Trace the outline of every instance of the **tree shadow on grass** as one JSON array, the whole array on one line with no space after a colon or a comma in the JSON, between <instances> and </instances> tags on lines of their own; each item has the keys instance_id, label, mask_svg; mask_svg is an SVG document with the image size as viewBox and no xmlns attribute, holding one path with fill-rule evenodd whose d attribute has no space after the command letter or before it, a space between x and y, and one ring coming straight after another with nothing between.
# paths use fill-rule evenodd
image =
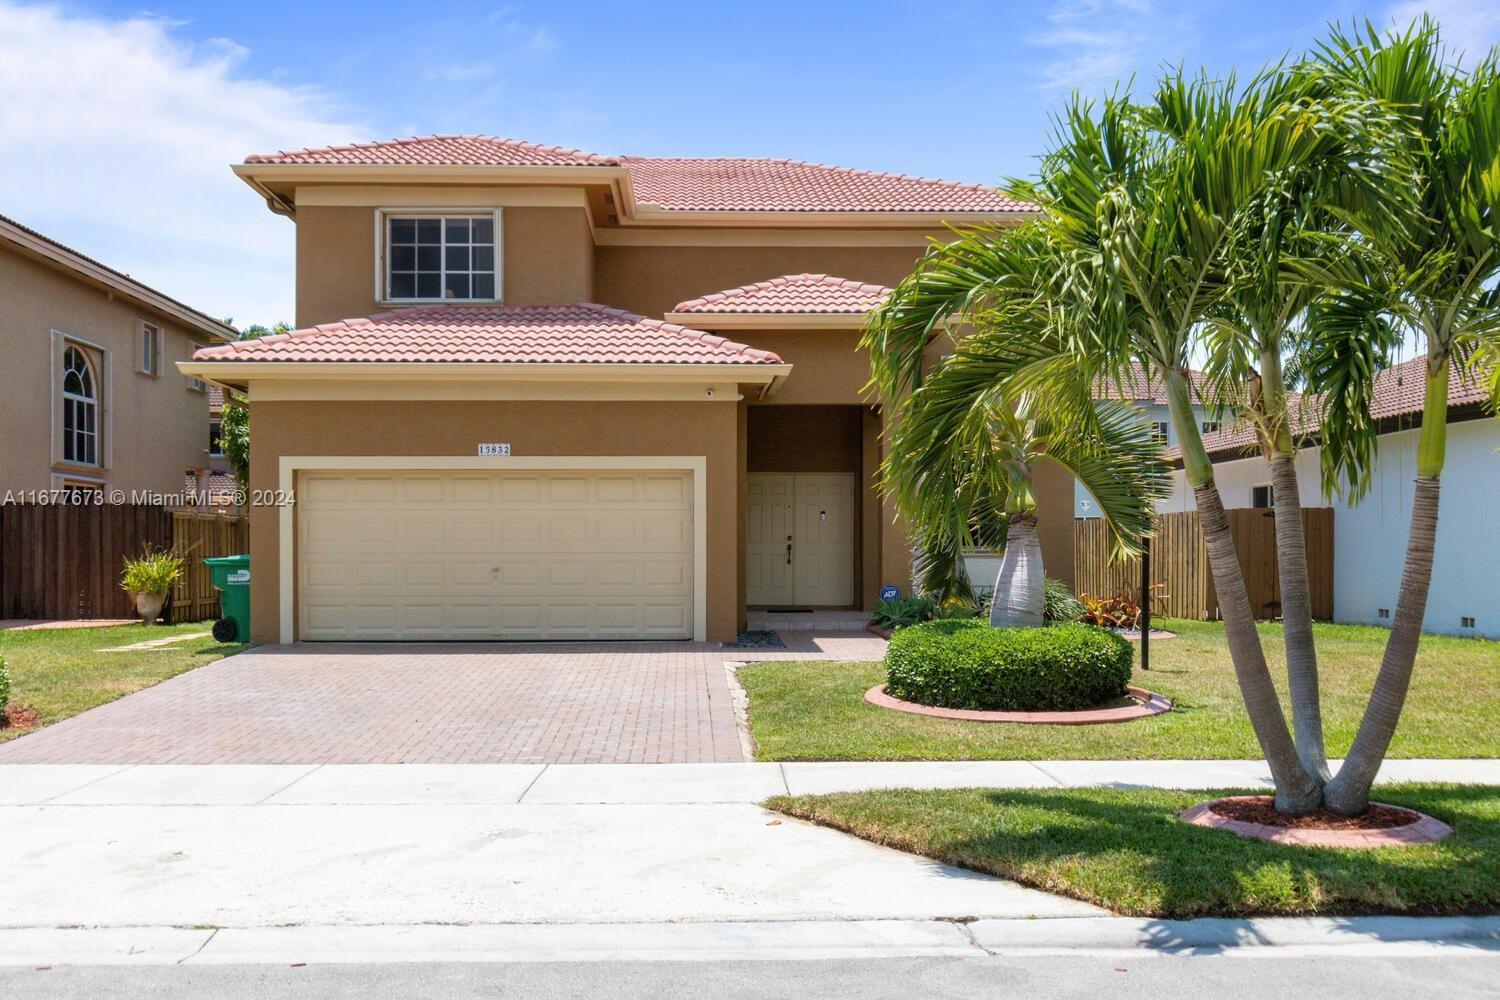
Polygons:
<instances>
[{"instance_id":1,"label":"tree shadow on grass","mask_svg":"<svg viewBox=\"0 0 1500 1000\"><path fill-rule=\"evenodd\" d=\"M1214 916L1236 918L1260 915L1475 914L1500 910L1500 791L1482 786L1426 786L1383 787L1380 799L1432 814L1456 828L1454 838L1435 844L1364 851L1279 845L1181 822L1177 812L1194 803L1244 790L1195 791L972 789L953 792L907 793L891 803L901 819L880 826L881 807L850 797L847 811L833 798L814 814L819 820L938 860L1070 896L1129 915L1168 919L1142 932L1152 947L1193 949L1195 934L1176 925L1174 919ZM1251 941L1257 931L1246 924L1242 933Z\"/></svg>"}]
</instances>

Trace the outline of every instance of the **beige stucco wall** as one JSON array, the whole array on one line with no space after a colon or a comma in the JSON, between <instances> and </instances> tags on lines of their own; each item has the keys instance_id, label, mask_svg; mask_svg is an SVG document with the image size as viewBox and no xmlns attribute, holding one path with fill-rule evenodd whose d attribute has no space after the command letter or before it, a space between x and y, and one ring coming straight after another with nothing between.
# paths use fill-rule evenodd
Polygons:
<instances>
[{"instance_id":1,"label":"beige stucco wall","mask_svg":"<svg viewBox=\"0 0 1500 1000\"><path fill-rule=\"evenodd\" d=\"M734 402L428 401L341 402L255 401L252 388L251 417L253 432L251 490L279 488L279 456L473 456L480 440L507 440L516 455L616 456L621 455L703 456L707 459L707 635L710 640L733 639L740 618L737 510L740 490L737 407ZM276 507L260 506L251 510L252 590L252 638L259 642L279 641L279 513Z\"/></svg>"},{"instance_id":2,"label":"beige stucco wall","mask_svg":"<svg viewBox=\"0 0 1500 1000\"><path fill-rule=\"evenodd\" d=\"M376 300L376 207L388 207L372 199L369 205L308 205L299 208L296 218L296 327L303 327L366 315L392 308ZM592 297L593 246L583 208L523 206L502 207L502 285L504 302L517 305L587 301Z\"/></svg>"},{"instance_id":3,"label":"beige stucco wall","mask_svg":"<svg viewBox=\"0 0 1500 1000\"><path fill-rule=\"evenodd\" d=\"M891 286L910 273L925 248L919 245L899 246L820 246L799 244L790 237L785 245L753 246L600 246L596 251L594 286L597 301L658 318L684 300L782 275L802 273L820 273Z\"/></svg>"},{"instance_id":4,"label":"beige stucco wall","mask_svg":"<svg viewBox=\"0 0 1500 1000\"><path fill-rule=\"evenodd\" d=\"M89 284L67 272L27 256L4 243L0 246L0 357L5 361L0 376L0 498L6 490L46 490L54 487L54 472L101 480L111 489L180 492L185 469L207 465L208 394L190 390L190 380L178 373L174 362L187 360L196 346L186 329ZM53 425L60 422L60 371L54 374L55 330L99 346L95 375L103 390L101 468L73 467L54 462ZM144 319L162 329L163 353L160 377L138 374L139 324Z\"/></svg>"}]
</instances>

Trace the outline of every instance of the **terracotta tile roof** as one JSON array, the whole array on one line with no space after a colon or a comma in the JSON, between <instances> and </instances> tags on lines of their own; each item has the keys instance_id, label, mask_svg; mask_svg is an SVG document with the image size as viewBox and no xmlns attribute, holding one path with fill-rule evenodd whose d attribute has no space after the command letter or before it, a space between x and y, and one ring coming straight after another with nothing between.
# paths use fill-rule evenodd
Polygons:
<instances>
[{"instance_id":1,"label":"terracotta tile roof","mask_svg":"<svg viewBox=\"0 0 1500 1000\"><path fill-rule=\"evenodd\" d=\"M1162 380L1157 375L1148 379L1142 366L1137 362L1132 362L1120 380L1100 380L1095 387L1095 398L1115 399L1166 405L1168 400ZM1195 402L1202 402L1207 377L1201 372L1190 369L1188 376L1191 395Z\"/></svg>"},{"instance_id":2,"label":"terracotta tile roof","mask_svg":"<svg viewBox=\"0 0 1500 1000\"><path fill-rule=\"evenodd\" d=\"M408 308L205 349L194 354L194 360L249 362L370 362L719 364L734 365L782 363L777 355L736 343L714 335L593 303L534 306L485 306L444 304Z\"/></svg>"},{"instance_id":3,"label":"terracotta tile roof","mask_svg":"<svg viewBox=\"0 0 1500 1000\"><path fill-rule=\"evenodd\" d=\"M1030 212L1036 209L988 187L898 174L867 171L775 158L602 156L587 152L481 135L436 135L246 156L247 164L539 166L622 166L628 171L637 202L663 211L796 212L846 211L869 212Z\"/></svg>"},{"instance_id":4,"label":"terracotta tile roof","mask_svg":"<svg viewBox=\"0 0 1500 1000\"><path fill-rule=\"evenodd\" d=\"M438 135L246 156L245 163L286 164L544 166L619 166L619 160L582 151L487 136L462 134L458 135Z\"/></svg>"},{"instance_id":5,"label":"terracotta tile roof","mask_svg":"<svg viewBox=\"0 0 1500 1000\"><path fill-rule=\"evenodd\" d=\"M1370 410L1376 419L1387 419L1421 412L1424 403L1426 374L1426 355L1390 367L1376 375L1374 389L1375 401ZM1484 403L1488 398L1482 378L1462 378L1456 368L1450 366L1449 389L1449 407Z\"/></svg>"},{"instance_id":6,"label":"terracotta tile roof","mask_svg":"<svg viewBox=\"0 0 1500 1000\"><path fill-rule=\"evenodd\" d=\"M234 506L236 492L240 487L234 472L213 472L206 476L200 494L197 474L187 471L184 478L184 492L190 494L197 493L202 506Z\"/></svg>"},{"instance_id":7,"label":"terracotta tile roof","mask_svg":"<svg viewBox=\"0 0 1500 1000\"><path fill-rule=\"evenodd\" d=\"M878 306L891 291L888 287L820 274L802 274L778 277L681 302L671 312L680 313L725 314L799 314L806 313L863 315Z\"/></svg>"},{"instance_id":8,"label":"terracotta tile roof","mask_svg":"<svg viewBox=\"0 0 1500 1000\"><path fill-rule=\"evenodd\" d=\"M1371 415L1378 421L1418 416L1422 411L1425 392L1426 355L1392 366L1376 375ZM1204 446L1212 457L1237 457L1256 451L1258 444L1253 429L1243 421L1238 421L1217 432L1204 435ZM1321 402L1319 396L1288 393L1288 400L1296 436L1307 438L1317 434L1322 418ZM1449 409L1483 404L1489 399L1482 377L1462 377L1455 368L1451 368L1449 382ZM1180 449L1174 447L1168 451L1169 460L1180 461Z\"/></svg>"},{"instance_id":9,"label":"terracotta tile roof","mask_svg":"<svg viewBox=\"0 0 1500 1000\"><path fill-rule=\"evenodd\" d=\"M629 170L637 201L667 211L766 211L789 212L845 211L870 212L1028 212L1036 209L987 187L890 173L871 172L784 159L758 158L665 158L625 156L620 161Z\"/></svg>"},{"instance_id":10,"label":"terracotta tile roof","mask_svg":"<svg viewBox=\"0 0 1500 1000\"><path fill-rule=\"evenodd\" d=\"M208 398L209 406L211 411L217 411L222 410L224 403L224 392L222 387L215 385L208 385Z\"/></svg>"}]
</instances>

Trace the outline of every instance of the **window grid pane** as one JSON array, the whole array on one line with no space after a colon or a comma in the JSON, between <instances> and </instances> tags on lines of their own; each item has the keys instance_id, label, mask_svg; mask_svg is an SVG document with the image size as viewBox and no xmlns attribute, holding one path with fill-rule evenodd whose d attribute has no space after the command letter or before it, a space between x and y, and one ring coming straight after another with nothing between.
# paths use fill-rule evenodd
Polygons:
<instances>
[{"instance_id":1,"label":"window grid pane","mask_svg":"<svg viewBox=\"0 0 1500 1000\"><path fill-rule=\"evenodd\" d=\"M494 299L495 292L494 219L489 216L466 217L416 217L390 218L388 229L388 266L387 297L391 299Z\"/></svg>"}]
</instances>

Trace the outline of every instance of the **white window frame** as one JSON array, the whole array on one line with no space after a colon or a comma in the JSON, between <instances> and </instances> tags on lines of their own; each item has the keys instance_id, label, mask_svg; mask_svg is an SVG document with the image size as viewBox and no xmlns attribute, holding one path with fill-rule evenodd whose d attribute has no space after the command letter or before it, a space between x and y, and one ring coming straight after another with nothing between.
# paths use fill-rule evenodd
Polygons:
<instances>
[{"instance_id":1,"label":"white window frame","mask_svg":"<svg viewBox=\"0 0 1500 1000\"><path fill-rule=\"evenodd\" d=\"M77 479L65 470L83 470L98 473L112 468L113 435L112 430L112 353L104 345L56 328L49 330L52 340L52 359L49 390L52 464L55 472ZM83 463L65 458L62 380L64 373L63 359L69 346L77 347L83 351L93 370L95 395L95 463Z\"/></svg>"},{"instance_id":2,"label":"white window frame","mask_svg":"<svg viewBox=\"0 0 1500 1000\"><path fill-rule=\"evenodd\" d=\"M162 358L164 346L164 335L161 326L141 319L137 325L136 349L137 353L137 373L154 378L160 378L162 370Z\"/></svg>"},{"instance_id":3,"label":"white window frame","mask_svg":"<svg viewBox=\"0 0 1500 1000\"><path fill-rule=\"evenodd\" d=\"M1152 421L1151 424L1153 439L1161 444L1166 445L1170 443L1170 421Z\"/></svg>"},{"instance_id":4,"label":"white window frame","mask_svg":"<svg viewBox=\"0 0 1500 1000\"><path fill-rule=\"evenodd\" d=\"M1250 506L1255 509L1262 509L1269 510L1274 509L1274 484L1266 483L1254 484L1250 487ZM1268 503L1265 507L1258 507L1255 502L1256 496L1256 491L1261 489L1266 490Z\"/></svg>"},{"instance_id":5,"label":"white window frame","mask_svg":"<svg viewBox=\"0 0 1500 1000\"><path fill-rule=\"evenodd\" d=\"M1221 428L1221 422L1214 420L1205 420L1200 423L1201 433L1206 434L1217 433Z\"/></svg>"},{"instance_id":6,"label":"white window frame","mask_svg":"<svg viewBox=\"0 0 1500 1000\"><path fill-rule=\"evenodd\" d=\"M503 276L503 237L502 210L494 205L470 208L456 207L423 208L419 207L381 208L375 211L375 297L378 304L392 306L445 303L454 304L498 304L504 301ZM477 218L486 216L493 218L494 297L488 298L451 299L446 297L428 298L392 298L389 293L390 270L389 265L389 220L400 218ZM443 263L446 270L446 253L443 253Z\"/></svg>"}]
</instances>

